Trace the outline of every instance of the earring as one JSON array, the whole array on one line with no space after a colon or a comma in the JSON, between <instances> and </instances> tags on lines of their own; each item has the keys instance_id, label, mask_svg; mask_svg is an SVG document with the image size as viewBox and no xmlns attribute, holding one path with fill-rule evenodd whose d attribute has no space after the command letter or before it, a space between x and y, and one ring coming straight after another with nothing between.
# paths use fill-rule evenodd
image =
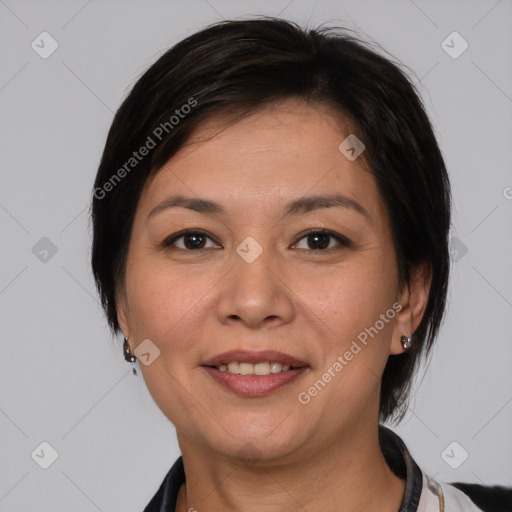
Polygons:
<instances>
[{"instance_id":1,"label":"earring","mask_svg":"<svg viewBox=\"0 0 512 512\"><path fill-rule=\"evenodd\" d=\"M401 342L403 347L405 351L407 351L411 348L412 342L412 336L410 337L405 336L401 336Z\"/></svg>"},{"instance_id":2,"label":"earring","mask_svg":"<svg viewBox=\"0 0 512 512\"><path fill-rule=\"evenodd\" d=\"M137 372L135 368L135 362L137 358L131 354L130 349L127 338L124 338L123 347L123 349L125 360L133 365L132 370L132 374L137 376Z\"/></svg>"}]
</instances>

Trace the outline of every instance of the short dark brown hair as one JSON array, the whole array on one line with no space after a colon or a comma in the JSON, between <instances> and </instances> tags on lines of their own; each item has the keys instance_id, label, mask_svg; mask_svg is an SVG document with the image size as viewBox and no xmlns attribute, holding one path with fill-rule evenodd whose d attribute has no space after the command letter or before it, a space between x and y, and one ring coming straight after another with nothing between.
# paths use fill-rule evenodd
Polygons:
<instances>
[{"instance_id":1,"label":"short dark brown hair","mask_svg":"<svg viewBox=\"0 0 512 512\"><path fill-rule=\"evenodd\" d=\"M380 403L380 420L401 419L406 410L412 381L422 354L428 357L444 316L449 272L450 186L445 164L420 96L401 64L353 35L350 30L337 27L304 28L283 19L264 17L246 20L224 21L212 25L186 38L168 50L140 77L118 110L109 131L94 187L91 208L93 230L92 265L95 281L113 334L119 331L114 295L123 282L128 249L134 216L144 184L185 144L193 132L211 117L227 114L231 123L277 102L293 98L329 107L334 118L350 123L351 129L367 146L361 158L375 178L390 219L401 290L409 284L414 269L425 263L431 274L431 287L425 314L413 337L412 347L407 353L389 356L382 379Z\"/></svg>"}]
</instances>

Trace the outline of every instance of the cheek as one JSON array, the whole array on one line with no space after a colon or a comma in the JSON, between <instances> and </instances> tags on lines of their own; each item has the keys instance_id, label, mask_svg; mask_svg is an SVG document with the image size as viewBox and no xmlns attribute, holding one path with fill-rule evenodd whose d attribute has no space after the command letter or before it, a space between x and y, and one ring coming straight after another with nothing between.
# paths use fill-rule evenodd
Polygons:
<instances>
[{"instance_id":1,"label":"cheek","mask_svg":"<svg viewBox=\"0 0 512 512\"><path fill-rule=\"evenodd\" d=\"M147 262L137 268L133 266L131 276L127 275L127 290L130 306L130 314L136 344L148 338L160 349L160 355L152 364L145 366L141 363L140 368L147 386L155 402L170 421L186 430L194 429L193 419L195 414L189 415L186 411L198 409L198 402L194 390L190 385L190 370L197 371L196 364L197 359L195 338L207 312L208 292L217 280L204 275L200 277L174 271L173 273L157 264L152 266Z\"/></svg>"},{"instance_id":2,"label":"cheek","mask_svg":"<svg viewBox=\"0 0 512 512\"><path fill-rule=\"evenodd\" d=\"M382 251L369 251L368 253L352 260L334 270L303 279L300 294L304 299L310 309L314 311L330 330L333 336L346 341L347 337L354 336L367 327L374 324L392 305L396 297L396 273L393 265Z\"/></svg>"},{"instance_id":3,"label":"cheek","mask_svg":"<svg viewBox=\"0 0 512 512\"><path fill-rule=\"evenodd\" d=\"M302 296L309 297L308 307L316 313L328 327L328 337L322 337L322 362L311 384L314 385L319 376L323 382L327 382L328 390L318 401L316 407L336 408L340 404L344 404L345 412L336 410L341 415L351 412L357 416L377 394L381 376L388 358L395 313L392 306L396 299L396 279L393 261L388 255L378 250L370 250L352 263L339 268L336 272L322 280L322 286L313 286L310 281Z\"/></svg>"},{"instance_id":4,"label":"cheek","mask_svg":"<svg viewBox=\"0 0 512 512\"><path fill-rule=\"evenodd\" d=\"M138 341L148 338L155 342L162 351L190 346L190 339L196 328L200 326L204 314L207 310L206 305L208 301L209 293L218 281L218 276L196 272L185 268L171 270L170 266L159 262L153 263L147 259L143 265L133 265L127 275L127 291L130 308L130 316L135 336Z\"/></svg>"},{"instance_id":5,"label":"cheek","mask_svg":"<svg viewBox=\"0 0 512 512\"><path fill-rule=\"evenodd\" d=\"M349 418L358 418L374 410L379 396L379 389L382 373L388 358L395 313L392 307L394 300L394 283L392 279L378 278L379 274L361 266L339 274L336 279L326 280L323 294L313 287L303 295L310 297L309 308L318 313L324 324L328 326L328 336L319 338L322 355L321 363L315 369L315 373L302 391L311 399L308 420L314 423L315 415L327 410L330 420L326 422L334 429ZM381 319L382 314L387 321Z\"/></svg>"}]
</instances>

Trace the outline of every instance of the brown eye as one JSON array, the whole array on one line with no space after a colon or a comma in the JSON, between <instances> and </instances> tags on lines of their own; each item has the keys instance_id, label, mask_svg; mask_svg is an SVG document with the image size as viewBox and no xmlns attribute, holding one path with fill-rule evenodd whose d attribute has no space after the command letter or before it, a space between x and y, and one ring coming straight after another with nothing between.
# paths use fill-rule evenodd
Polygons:
<instances>
[{"instance_id":1,"label":"brown eye","mask_svg":"<svg viewBox=\"0 0 512 512\"><path fill-rule=\"evenodd\" d=\"M203 249L206 242L206 237L200 234L191 234L189 235L185 235L181 237L184 241L184 246L188 249Z\"/></svg>"},{"instance_id":2,"label":"brown eye","mask_svg":"<svg viewBox=\"0 0 512 512\"><path fill-rule=\"evenodd\" d=\"M175 234L168 238L163 242L162 246L167 248L174 247L184 250L189 250L191 251L214 247L220 247L214 243L212 246L207 247L207 241L210 240L213 242L209 236L200 231L186 231L176 234Z\"/></svg>"},{"instance_id":3,"label":"brown eye","mask_svg":"<svg viewBox=\"0 0 512 512\"><path fill-rule=\"evenodd\" d=\"M327 234L321 233L319 234L311 234L307 236L309 249L310 248L314 250L321 249L327 249L332 237Z\"/></svg>"},{"instance_id":4,"label":"brown eye","mask_svg":"<svg viewBox=\"0 0 512 512\"><path fill-rule=\"evenodd\" d=\"M311 251L329 251L332 249L336 249L336 243L339 249L341 247L350 247L350 241L341 235L327 231L317 230L315 231L311 231L305 234L299 241L306 240L306 247L299 247L299 248Z\"/></svg>"}]
</instances>

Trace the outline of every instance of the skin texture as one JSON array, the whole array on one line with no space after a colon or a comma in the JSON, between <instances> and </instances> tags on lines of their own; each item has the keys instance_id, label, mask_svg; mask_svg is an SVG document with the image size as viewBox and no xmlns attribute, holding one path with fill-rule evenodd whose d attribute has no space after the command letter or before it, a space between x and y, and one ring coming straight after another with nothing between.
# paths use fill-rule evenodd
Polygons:
<instances>
[{"instance_id":1,"label":"skin texture","mask_svg":"<svg viewBox=\"0 0 512 512\"><path fill-rule=\"evenodd\" d=\"M389 355L403 352L399 337L412 334L420 322L428 299L429 281L418 271L409 288L399 291L395 256L388 217L372 175L363 168L361 157L351 163L337 148L347 135L324 107L290 99L221 129L212 119L147 183L137 208L128 254L124 286L117 296L118 319L133 353L142 340L150 339L161 352L151 365L140 365L148 389L164 414L175 425L187 476L187 485L181 489L177 510L218 511L397 511L404 491L404 481L395 476L385 463L378 444L378 419L380 380ZM297 380L264 397L241 397L220 386L199 365L208 358L232 349L278 350L308 362L308 370ZM308 390L366 328L371 326L397 302L403 307L306 406L298 402L298 393ZM362 205L370 219L353 210L337 206L282 216L285 203L306 196L336 193L344 194ZM226 213L211 215L176 206L163 210L148 218L149 211L173 194L213 200L225 206ZM350 239L351 247L342 246L335 238L326 238L329 249L318 249L303 232L312 228L329 230ZM184 229L198 229L207 233L202 250L185 248L190 239L179 238L165 249L160 243ZM247 264L235 250L248 235L254 238L264 250L256 260ZM241 458L239 451L250 454L249 460Z\"/></svg>"}]
</instances>

